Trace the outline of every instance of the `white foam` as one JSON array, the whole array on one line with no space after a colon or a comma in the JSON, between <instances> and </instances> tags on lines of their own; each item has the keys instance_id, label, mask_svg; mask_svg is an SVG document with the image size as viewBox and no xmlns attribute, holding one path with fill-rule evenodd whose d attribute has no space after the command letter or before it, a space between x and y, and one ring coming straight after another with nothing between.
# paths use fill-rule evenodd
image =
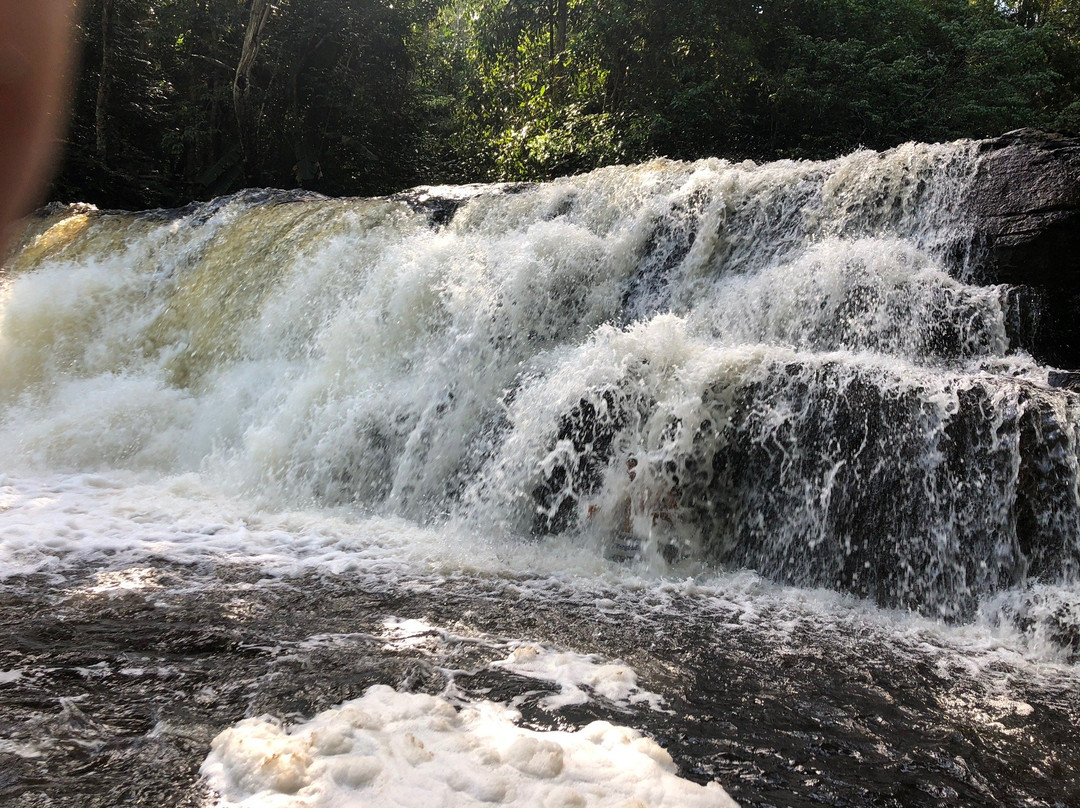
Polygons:
<instances>
[{"instance_id":1,"label":"white foam","mask_svg":"<svg viewBox=\"0 0 1080 808\"><path fill-rule=\"evenodd\" d=\"M220 495L193 474L146 484L131 474L116 472L109 475L59 475L51 477L0 477L0 578L38 573L60 574L86 563L105 565L84 593L106 595L126 589L156 589L159 584L148 562L154 559L184 563L202 560L243 563L260 567L269 575L294 575L313 569L337 573L362 566L372 573L382 565L401 566L411 556L401 548L413 547L412 559L422 564L426 546L430 548L436 539L423 539L424 530L404 520L356 517L316 511L267 512L251 502Z\"/></svg>"},{"instance_id":2,"label":"white foam","mask_svg":"<svg viewBox=\"0 0 1080 808\"><path fill-rule=\"evenodd\" d=\"M663 710L663 697L639 687L636 671L619 661L606 661L598 655L554 650L529 644L516 648L506 659L495 662L492 667L501 668L522 676L556 684L560 687L560 693L542 699L541 705L550 709L585 703L590 699L587 690L618 705L643 704L656 711Z\"/></svg>"},{"instance_id":3,"label":"white foam","mask_svg":"<svg viewBox=\"0 0 1080 808\"><path fill-rule=\"evenodd\" d=\"M679 599L691 598L703 609L714 607L775 636L806 619L818 623L862 623L899 640L966 649L985 669L998 660L1014 666L1067 664L1068 649L1051 635L1053 626L1077 612L1080 586L1033 587L1030 602L1022 591L988 599L977 623L955 627L915 615L877 610L872 605L831 591L778 586L751 572L700 571L678 577L660 577L652 568L605 561L587 536L567 535L532 544L445 527L424 527L406 519L365 516L346 510L269 511L251 500L223 495L194 474L149 483L127 472L36 477L0 476L0 580L34 574L54 575L59 581L89 563L98 568L88 583L66 591L73 596L108 597L122 591L157 592L162 584L150 570L163 561L185 564L212 562L255 567L268 577L297 576L312 572L343 574L384 585L437 586L448 576L529 576L508 585L522 598L544 600L552 588L577 590L602 613L672 610ZM1031 617L1032 629L1020 632L1008 615L1022 613ZM497 650L505 657L523 641L503 638ZM444 629L416 626L418 632Z\"/></svg>"},{"instance_id":4,"label":"white foam","mask_svg":"<svg viewBox=\"0 0 1080 808\"><path fill-rule=\"evenodd\" d=\"M453 808L491 804L528 807L598 808L640 805L652 808L728 808L737 805L716 782L702 786L678 777L670 756L658 744L634 730L596 721L577 731L539 732L516 726L517 712L487 700L456 708L445 699L426 695L397 693L387 686L374 686L361 698L320 713L309 721L288 728L269 718L247 719L217 736L201 771L220 794L219 808L335 808L362 805L372 808L440 805Z\"/></svg>"},{"instance_id":5,"label":"white foam","mask_svg":"<svg viewBox=\"0 0 1080 808\"><path fill-rule=\"evenodd\" d=\"M0 739L0 754L14 755L24 759L39 759L45 756L46 751L32 744L26 743L22 743L6 739Z\"/></svg>"},{"instance_id":6,"label":"white foam","mask_svg":"<svg viewBox=\"0 0 1080 808\"><path fill-rule=\"evenodd\" d=\"M663 711L664 697L640 687L636 670L619 660L608 660L598 654L582 654L515 639L500 638L487 634L462 635L434 625L424 620L389 617L384 620L384 649L394 651L409 650L439 657L448 650L464 643L496 651L510 649L510 655L487 664L488 669L504 670L525 678L556 685L561 692L541 699L540 706L551 710L587 703L593 694L619 707L643 705L655 711Z\"/></svg>"}]
</instances>

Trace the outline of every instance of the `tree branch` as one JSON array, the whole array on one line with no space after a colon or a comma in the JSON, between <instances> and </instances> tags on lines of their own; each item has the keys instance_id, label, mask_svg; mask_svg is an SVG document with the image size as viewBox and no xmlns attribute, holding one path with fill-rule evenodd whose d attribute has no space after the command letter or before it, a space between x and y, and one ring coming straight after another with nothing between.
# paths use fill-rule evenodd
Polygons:
<instances>
[{"instance_id":1,"label":"tree branch","mask_svg":"<svg viewBox=\"0 0 1080 808\"><path fill-rule=\"evenodd\" d=\"M235 68L215 58L194 53L188 55L193 58L201 60L220 68L230 73L234 72Z\"/></svg>"}]
</instances>

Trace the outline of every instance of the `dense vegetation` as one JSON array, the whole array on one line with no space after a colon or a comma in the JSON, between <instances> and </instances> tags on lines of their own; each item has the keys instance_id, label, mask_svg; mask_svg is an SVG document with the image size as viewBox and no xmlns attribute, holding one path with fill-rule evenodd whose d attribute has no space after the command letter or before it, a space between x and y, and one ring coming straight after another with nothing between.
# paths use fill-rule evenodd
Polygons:
<instances>
[{"instance_id":1,"label":"dense vegetation","mask_svg":"<svg viewBox=\"0 0 1080 808\"><path fill-rule=\"evenodd\" d=\"M65 162L52 197L129 208L178 204L251 186L304 187L332 194L378 194L422 183L541 178L654 156L754 158L828 156L863 146L882 148L912 139L933 140L985 136L1026 125L1066 131L1080 130L1080 17L1059 0L401 0L88 0L82 27L83 57Z\"/></svg>"}]
</instances>

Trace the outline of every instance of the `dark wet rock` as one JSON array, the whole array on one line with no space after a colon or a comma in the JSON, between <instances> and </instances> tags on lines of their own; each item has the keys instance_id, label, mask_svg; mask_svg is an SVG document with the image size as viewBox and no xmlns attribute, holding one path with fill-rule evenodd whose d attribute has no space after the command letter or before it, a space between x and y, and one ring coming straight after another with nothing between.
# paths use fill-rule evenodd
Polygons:
<instances>
[{"instance_id":1,"label":"dark wet rock","mask_svg":"<svg viewBox=\"0 0 1080 808\"><path fill-rule=\"evenodd\" d=\"M690 519L700 526L708 556L722 565L754 568L772 579L803 586L824 586L869 597L881 603L953 618L968 617L982 595L1016 585L1034 576L1055 580L1077 564L1075 534L1080 527L1080 512L1073 496L1075 447L1070 444L1070 428L1050 391L1017 380L991 378L943 392L955 402L942 409L930 399L936 394L839 366L824 366L749 384L736 392L732 410L729 391L714 390L715 402L704 402L716 414L699 428L698 455L681 477ZM800 413L798 418L779 417L791 409Z\"/></svg>"},{"instance_id":2,"label":"dark wet rock","mask_svg":"<svg viewBox=\"0 0 1080 808\"><path fill-rule=\"evenodd\" d=\"M1075 392L1080 392L1080 372L1074 371L1062 371L1050 370L1048 374L1048 384L1052 387L1056 387L1061 388Z\"/></svg>"},{"instance_id":3,"label":"dark wet rock","mask_svg":"<svg viewBox=\"0 0 1080 808\"><path fill-rule=\"evenodd\" d=\"M699 427L697 456L680 461L694 464L680 475L689 509L685 516L699 524L708 556L723 565L754 568L772 579L803 586L823 586L870 597L885 605L900 606L952 618L968 617L981 595L1013 586L1031 578L1057 579L1077 564L1076 530L1080 529L1080 514L1073 494L1075 449L1069 436L1071 428L1051 391L1010 378L990 378L939 392L900 384L846 367L826 365L757 381L736 391L732 409L729 391L718 387L704 403L715 415ZM954 399L943 408L932 401L936 394ZM799 418L782 418L789 411L799 412Z\"/></svg>"},{"instance_id":4,"label":"dark wet rock","mask_svg":"<svg viewBox=\"0 0 1080 808\"><path fill-rule=\"evenodd\" d=\"M834 361L816 365L782 361L742 379L723 378L704 390L699 408L669 419L658 441L643 434L644 425L657 434L656 402L636 394L632 381L588 393L560 421L533 497L536 533L556 533L579 526L582 500L595 495L612 465L624 463L630 446L657 446L634 459L649 466L648 481L676 497L675 520L697 536L706 561L725 567L754 569L767 578L792 585L829 588L951 619L969 618L981 597L1037 579L1058 581L1080 567L1080 508L1075 497L1073 392L1005 376L988 376L970 380L911 382L883 369Z\"/></svg>"},{"instance_id":5,"label":"dark wet rock","mask_svg":"<svg viewBox=\"0 0 1080 808\"><path fill-rule=\"evenodd\" d=\"M686 199L677 201L655 219L652 231L645 245L636 270L631 279L624 294L623 307L630 319L644 318L671 306L671 275L694 246L709 197L705 191L699 190Z\"/></svg>"},{"instance_id":6,"label":"dark wet rock","mask_svg":"<svg viewBox=\"0 0 1080 808\"><path fill-rule=\"evenodd\" d=\"M413 211L427 216L432 227L444 226L449 223L458 210L467 198L457 198L432 194L425 186L403 192L395 195L390 198L405 202Z\"/></svg>"},{"instance_id":7,"label":"dark wet rock","mask_svg":"<svg viewBox=\"0 0 1080 808\"><path fill-rule=\"evenodd\" d=\"M532 493L535 506L533 532L538 535L561 532L577 524L579 498L599 490L605 470L615 452L615 439L628 424L633 406L622 389L612 388L587 392L571 410L562 416L546 462L542 469L542 480Z\"/></svg>"},{"instance_id":8,"label":"dark wet rock","mask_svg":"<svg viewBox=\"0 0 1080 808\"><path fill-rule=\"evenodd\" d=\"M482 194L514 194L535 186L531 183L496 183L494 184L476 184L456 186L420 186L392 195L390 199L405 202L413 211L426 215L432 227L441 227L447 225L462 206L475 197Z\"/></svg>"},{"instance_id":9,"label":"dark wet rock","mask_svg":"<svg viewBox=\"0 0 1080 808\"><path fill-rule=\"evenodd\" d=\"M1023 128L980 143L980 160L966 202L974 229L971 251L966 259L977 281L1019 285L1022 312L1014 327L1014 341L1040 359L1063 367L1080 367L1080 140Z\"/></svg>"},{"instance_id":10,"label":"dark wet rock","mask_svg":"<svg viewBox=\"0 0 1080 808\"><path fill-rule=\"evenodd\" d=\"M979 270L998 282L1047 286L1075 286L1080 283L1080 141L1063 136L1022 129L981 143L982 154L967 203L976 218L976 233L988 251Z\"/></svg>"}]
</instances>

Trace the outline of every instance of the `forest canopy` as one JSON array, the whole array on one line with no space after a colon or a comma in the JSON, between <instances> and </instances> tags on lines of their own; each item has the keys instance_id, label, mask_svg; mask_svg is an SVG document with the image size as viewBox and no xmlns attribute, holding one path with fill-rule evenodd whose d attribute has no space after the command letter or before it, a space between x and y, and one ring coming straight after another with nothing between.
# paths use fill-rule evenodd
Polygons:
<instances>
[{"instance_id":1,"label":"forest canopy","mask_svg":"<svg viewBox=\"0 0 1080 808\"><path fill-rule=\"evenodd\" d=\"M540 179L659 156L769 159L834 156L861 147L886 148L908 140L934 141L995 135L1024 125L1074 133L1080 129L1080 10L1061 0L582 0L88 0L80 29L83 56L64 163L51 198L125 208L173 206L254 186L309 189L332 195L379 195L421 183Z\"/></svg>"}]
</instances>

